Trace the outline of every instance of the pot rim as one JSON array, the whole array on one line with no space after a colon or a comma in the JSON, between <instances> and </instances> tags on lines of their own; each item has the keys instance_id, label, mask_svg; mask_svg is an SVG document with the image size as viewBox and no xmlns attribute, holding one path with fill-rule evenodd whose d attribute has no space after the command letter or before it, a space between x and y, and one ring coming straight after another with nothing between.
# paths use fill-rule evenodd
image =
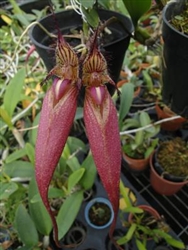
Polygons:
<instances>
[{"instance_id":1,"label":"pot rim","mask_svg":"<svg viewBox=\"0 0 188 250\"><path fill-rule=\"evenodd\" d=\"M152 154L150 158L150 163L151 171L153 171L154 175L158 177L160 179L167 183L175 186L179 186L181 184L183 185L188 184L188 180L183 181L179 182L174 182L161 177L157 172L154 167L153 162L154 155L156 151L156 149Z\"/></svg>"},{"instance_id":2,"label":"pot rim","mask_svg":"<svg viewBox=\"0 0 188 250\"><path fill-rule=\"evenodd\" d=\"M162 18L165 24L175 32L187 39L188 39L188 35L186 35L174 28L169 22L169 20L167 20L166 15L167 9L171 7L172 9L173 5L175 5L178 3L176 2L170 2L168 3L167 3L162 12Z\"/></svg>"},{"instance_id":3,"label":"pot rim","mask_svg":"<svg viewBox=\"0 0 188 250\"><path fill-rule=\"evenodd\" d=\"M104 229L108 227L109 227L112 222L114 218L114 212L110 201L106 198L100 197L96 197L98 198L95 198L88 202L88 203L85 208L84 213L85 219L89 226L91 226L93 228L100 230L100 229ZM102 203L107 205L109 207L111 214L111 216L109 220L106 224L101 226L96 226L98 225L93 224L89 218L89 209L97 202Z\"/></svg>"},{"instance_id":4,"label":"pot rim","mask_svg":"<svg viewBox=\"0 0 188 250\"><path fill-rule=\"evenodd\" d=\"M130 36L129 35L127 31L127 30L128 30L130 33L130 35L133 31L133 25L129 17L126 16L118 12L113 11L109 10L102 9L98 9L99 13L106 12L111 13L111 16L115 15L116 16L120 16L125 19L126 19L127 22L129 22L129 26L131 26L126 29L124 27L124 29L126 33L124 35L117 39L111 42L106 44L103 46L104 48L107 46L113 45L113 44L121 41ZM55 48L51 48L48 46L46 46L36 40L33 35L33 31L37 24L36 24L30 28L29 36L33 44L41 48L46 49L53 51L55 50ZM49 18L53 17L54 14L57 15L59 15L65 13L75 13L73 14L80 16L73 10L62 10L48 15L40 19L38 22L41 23L48 19ZM121 24L121 19L120 22ZM122 26L123 28L123 23ZM81 19L81 16L80 17Z\"/></svg>"},{"instance_id":5,"label":"pot rim","mask_svg":"<svg viewBox=\"0 0 188 250\"><path fill-rule=\"evenodd\" d=\"M147 212L152 215L157 219L160 219L161 217L157 210L153 207L151 205L143 204L142 205L138 205L138 207L142 209L143 211ZM130 222L131 222L134 215L135 214L129 213L128 220Z\"/></svg>"}]
</instances>

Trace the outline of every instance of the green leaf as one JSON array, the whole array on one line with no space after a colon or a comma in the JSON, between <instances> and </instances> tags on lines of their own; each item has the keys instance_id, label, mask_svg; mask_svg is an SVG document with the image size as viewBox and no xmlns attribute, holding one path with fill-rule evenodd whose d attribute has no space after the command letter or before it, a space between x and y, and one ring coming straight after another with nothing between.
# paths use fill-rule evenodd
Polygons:
<instances>
[{"instance_id":1,"label":"green leaf","mask_svg":"<svg viewBox=\"0 0 188 250\"><path fill-rule=\"evenodd\" d=\"M123 130L126 130L130 128L135 128L139 127L140 123L139 125L139 121L133 118L128 118L124 121L123 126Z\"/></svg>"},{"instance_id":2,"label":"green leaf","mask_svg":"<svg viewBox=\"0 0 188 250\"><path fill-rule=\"evenodd\" d=\"M16 106L20 100L21 92L24 84L25 76L25 70L26 69L22 68L16 74L13 79L12 79L7 87L4 97L4 107L10 117L12 117L14 110Z\"/></svg>"},{"instance_id":3,"label":"green leaf","mask_svg":"<svg viewBox=\"0 0 188 250\"><path fill-rule=\"evenodd\" d=\"M134 27L136 27L139 19L141 18L141 16L149 10L151 5L151 0L123 0L124 4L130 15L133 23L134 25Z\"/></svg>"},{"instance_id":4,"label":"green leaf","mask_svg":"<svg viewBox=\"0 0 188 250\"><path fill-rule=\"evenodd\" d=\"M23 246L25 247L20 247L15 250L41 250L37 248L33 248L33 246L29 247L30 246Z\"/></svg>"},{"instance_id":5,"label":"green leaf","mask_svg":"<svg viewBox=\"0 0 188 250\"><path fill-rule=\"evenodd\" d=\"M37 129L32 129L29 133L29 139L31 144L34 145L36 144L36 141L38 129L36 128ZM40 113L36 115L38 116L36 116L32 125L34 127L38 125L39 124L40 114Z\"/></svg>"},{"instance_id":6,"label":"green leaf","mask_svg":"<svg viewBox=\"0 0 188 250\"><path fill-rule=\"evenodd\" d=\"M69 148L68 143L66 143L62 153L62 157L65 159L69 159L71 153Z\"/></svg>"},{"instance_id":7,"label":"green leaf","mask_svg":"<svg viewBox=\"0 0 188 250\"><path fill-rule=\"evenodd\" d=\"M65 197L66 194L65 194L64 190L56 188L51 187L49 188L48 197L49 199L54 198L58 198ZM31 203L42 202L42 201L41 197L39 193L35 194L31 200Z\"/></svg>"},{"instance_id":8,"label":"green leaf","mask_svg":"<svg viewBox=\"0 0 188 250\"><path fill-rule=\"evenodd\" d=\"M151 155L154 150L154 148L152 147L148 147L150 148L147 148L146 152L144 154L144 158L146 159Z\"/></svg>"},{"instance_id":9,"label":"green leaf","mask_svg":"<svg viewBox=\"0 0 188 250\"><path fill-rule=\"evenodd\" d=\"M93 185L96 178L97 170L96 171L96 166L94 162L92 154L88 154L88 155L85 159L81 166L81 167L85 169L85 172L80 182L80 183L85 190L87 190L91 189Z\"/></svg>"},{"instance_id":10,"label":"green leaf","mask_svg":"<svg viewBox=\"0 0 188 250\"><path fill-rule=\"evenodd\" d=\"M37 202L32 202L33 198L37 195L38 195L38 190L35 179L34 178L30 181L28 193L29 201L29 211L32 218L38 231L43 235L49 235L52 229L52 226L51 219L44 205L41 200L41 199ZM40 199L40 196L39 197Z\"/></svg>"},{"instance_id":11,"label":"green leaf","mask_svg":"<svg viewBox=\"0 0 188 250\"><path fill-rule=\"evenodd\" d=\"M155 149L158 144L159 139L157 137L155 140L154 138L151 142L151 146L147 148L147 149L144 156L146 157L144 158L148 158L152 153Z\"/></svg>"},{"instance_id":12,"label":"green leaf","mask_svg":"<svg viewBox=\"0 0 188 250\"><path fill-rule=\"evenodd\" d=\"M99 17L97 11L94 9L86 9L83 7L82 6L82 10L84 14L89 25L93 27L93 28L97 28L97 27L99 23Z\"/></svg>"},{"instance_id":13,"label":"green leaf","mask_svg":"<svg viewBox=\"0 0 188 250\"><path fill-rule=\"evenodd\" d=\"M97 0L88 0L90 1L86 0L80 0L81 5L85 8L87 9L88 8L92 8L96 1Z\"/></svg>"},{"instance_id":14,"label":"green leaf","mask_svg":"<svg viewBox=\"0 0 188 250\"><path fill-rule=\"evenodd\" d=\"M185 249L185 247L184 243L173 238L167 238L165 239L168 244L176 248L181 249Z\"/></svg>"},{"instance_id":15,"label":"green leaf","mask_svg":"<svg viewBox=\"0 0 188 250\"><path fill-rule=\"evenodd\" d=\"M140 240L136 239L136 243L138 250L147 250L145 246L144 245Z\"/></svg>"},{"instance_id":16,"label":"green leaf","mask_svg":"<svg viewBox=\"0 0 188 250\"><path fill-rule=\"evenodd\" d=\"M30 143L26 143L25 148L26 153L29 158L30 162L34 165L35 161L35 152L34 148Z\"/></svg>"},{"instance_id":17,"label":"green leaf","mask_svg":"<svg viewBox=\"0 0 188 250\"><path fill-rule=\"evenodd\" d=\"M25 13L18 13L14 15L17 20L19 20L19 21L22 25L27 26L30 24Z\"/></svg>"},{"instance_id":18,"label":"green leaf","mask_svg":"<svg viewBox=\"0 0 188 250\"><path fill-rule=\"evenodd\" d=\"M3 167L3 171L8 175L11 177L16 177L27 178L28 176L30 179L32 175L33 177L34 172L34 168L32 164L30 162L22 161L15 161L4 165Z\"/></svg>"},{"instance_id":19,"label":"green leaf","mask_svg":"<svg viewBox=\"0 0 188 250\"><path fill-rule=\"evenodd\" d=\"M120 125L121 123L125 117L128 113L130 109L133 99L134 93L134 85L131 83L127 83L122 86L122 91L120 99L119 117L119 121Z\"/></svg>"},{"instance_id":20,"label":"green leaf","mask_svg":"<svg viewBox=\"0 0 188 250\"><path fill-rule=\"evenodd\" d=\"M7 124L9 128L12 128L13 126L11 119L11 118L6 110L0 107L0 117L2 117L3 121Z\"/></svg>"},{"instance_id":21,"label":"green leaf","mask_svg":"<svg viewBox=\"0 0 188 250\"><path fill-rule=\"evenodd\" d=\"M86 153L87 151L87 149L85 143L81 140L75 137L69 136L67 142L68 146L70 150L71 154L78 150L80 150Z\"/></svg>"},{"instance_id":22,"label":"green leaf","mask_svg":"<svg viewBox=\"0 0 188 250\"><path fill-rule=\"evenodd\" d=\"M72 171L73 172L80 169L80 164L77 158L75 157L70 157L67 161L67 165L69 166Z\"/></svg>"},{"instance_id":23,"label":"green leaf","mask_svg":"<svg viewBox=\"0 0 188 250\"><path fill-rule=\"evenodd\" d=\"M33 246L37 245L38 241L38 234L33 221L32 220L25 207L21 204L17 207L15 218L15 223L16 229L21 240L26 246Z\"/></svg>"},{"instance_id":24,"label":"green leaf","mask_svg":"<svg viewBox=\"0 0 188 250\"><path fill-rule=\"evenodd\" d=\"M117 240L117 243L121 245L125 244L126 243L132 239L137 226L135 223L132 223L128 231L125 236L124 236Z\"/></svg>"},{"instance_id":25,"label":"green leaf","mask_svg":"<svg viewBox=\"0 0 188 250\"><path fill-rule=\"evenodd\" d=\"M75 121L80 119L83 118L83 108L81 107L77 107L77 108L74 120L75 120Z\"/></svg>"},{"instance_id":26,"label":"green leaf","mask_svg":"<svg viewBox=\"0 0 188 250\"><path fill-rule=\"evenodd\" d=\"M169 234L161 230L154 229L153 231L162 238L170 245L176 248L181 249L185 249L185 247L184 243L180 240L174 238Z\"/></svg>"},{"instance_id":27,"label":"green leaf","mask_svg":"<svg viewBox=\"0 0 188 250\"><path fill-rule=\"evenodd\" d=\"M70 193L72 189L79 181L82 177L85 171L85 169L83 168L81 168L77 170L70 175L68 179L68 192Z\"/></svg>"},{"instance_id":28,"label":"green leaf","mask_svg":"<svg viewBox=\"0 0 188 250\"><path fill-rule=\"evenodd\" d=\"M152 91L153 87L153 83L152 79L147 70L143 70L142 72L144 81L144 85L145 85L148 91Z\"/></svg>"},{"instance_id":29,"label":"green leaf","mask_svg":"<svg viewBox=\"0 0 188 250\"><path fill-rule=\"evenodd\" d=\"M147 112L142 111L140 114L139 118L140 120L141 127L143 127L147 125L151 124L151 121L149 116Z\"/></svg>"},{"instance_id":30,"label":"green leaf","mask_svg":"<svg viewBox=\"0 0 188 250\"><path fill-rule=\"evenodd\" d=\"M9 183L1 183L0 188L0 200L4 199L8 199L10 195L14 193L18 188L18 185L16 183L12 182L7 182Z\"/></svg>"},{"instance_id":31,"label":"green leaf","mask_svg":"<svg viewBox=\"0 0 188 250\"><path fill-rule=\"evenodd\" d=\"M83 191L78 191L68 197L63 204L60 209L57 218L57 222L59 230L58 238L61 240L70 228L74 221L78 213L82 203L83 199Z\"/></svg>"},{"instance_id":32,"label":"green leaf","mask_svg":"<svg viewBox=\"0 0 188 250\"><path fill-rule=\"evenodd\" d=\"M50 187L49 190L48 194L48 198L51 198L49 199L54 198L58 198L65 197L65 193L64 190L57 188Z\"/></svg>"},{"instance_id":33,"label":"green leaf","mask_svg":"<svg viewBox=\"0 0 188 250\"><path fill-rule=\"evenodd\" d=\"M143 212L143 210L141 208L132 206L130 207L126 207L123 211L127 213L138 214L142 214Z\"/></svg>"},{"instance_id":34,"label":"green leaf","mask_svg":"<svg viewBox=\"0 0 188 250\"><path fill-rule=\"evenodd\" d=\"M107 9L110 9L110 4L109 0L98 0L98 4L99 4L103 7Z\"/></svg>"},{"instance_id":35,"label":"green leaf","mask_svg":"<svg viewBox=\"0 0 188 250\"><path fill-rule=\"evenodd\" d=\"M137 131L135 136L135 140L136 146L137 147L143 143L144 139L144 131L142 130L138 131Z\"/></svg>"},{"instance_id":36,"label":"green leaf","mask_svg":"<svg viewBox=\"0 0 188 250\"><path fill-rule=\"evenodd\" d=\"M26 155L25 149L19 149L15 151L6 158L5 162L8 163L15 161L21 158Z\"/></svg>"}]
</instances>

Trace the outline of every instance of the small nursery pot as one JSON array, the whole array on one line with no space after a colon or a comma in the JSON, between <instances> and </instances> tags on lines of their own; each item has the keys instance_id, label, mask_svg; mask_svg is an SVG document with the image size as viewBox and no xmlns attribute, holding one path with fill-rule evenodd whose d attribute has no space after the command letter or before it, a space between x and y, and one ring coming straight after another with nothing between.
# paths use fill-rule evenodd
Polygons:
<instances>
[{"instance_id":1,"label":"small nursery pot","mask_svg":"<svg viewBox=\"0 0 188 250\"><path fill-rule=\"evenodd\" d=\"M145 159L137 159L131 158L123 152L123 157L124 159L128 164L131 170L139 172L145 170L149 164L149 161L150 157L149 157Z\"/></svg>"},{"instance_id":2,"label":"small nursery pot","mask_svg":"<svg viewBox=\"0 0 188 250\"><path fill-rule=\"evenodd\" d=\"M104 229L108 227L109 227L113 220L114 216L114 214L112 206L109 200L105 198L100 197L93 199L86 205L84 213L87 224L93 228L98 229ZM104 219L103 223L102 220L102 219ZM101 216L100 214L101 212Z\"/></svg>"},{"instance_id":3,"label":"small nursery pot","mask_svg":"<svg viewBox=\"0 0 188 250\"><path fill-rule=\"evenodd\" d=\"M160 176L157 172L155 168L154 161L154 159L155 151L150 159L150 169L151 167L150 175L150 179L151 185L156 192L160 194L169 196L174 194L178 192L184 185L188 184L188 180L180 182L175 182L168 180L164 179L164 177Z\"/></svg>"},{"instance_id":4,"label":"small nursery pot","mask_svg":"<svg viewBox=\"0 0 188 250\"><path fill-rule=\"evenodd\" d=\"M167 131L175 131L181 128L182 124L186 121L185 118L181 117L170 121L169 121L162 123L161 124L161 128ZM163 119L172 117L173 115L164 111L160 106L160 105L156 103L155 108L157 113L158 119Z\"/></svg>"}]
</instances>

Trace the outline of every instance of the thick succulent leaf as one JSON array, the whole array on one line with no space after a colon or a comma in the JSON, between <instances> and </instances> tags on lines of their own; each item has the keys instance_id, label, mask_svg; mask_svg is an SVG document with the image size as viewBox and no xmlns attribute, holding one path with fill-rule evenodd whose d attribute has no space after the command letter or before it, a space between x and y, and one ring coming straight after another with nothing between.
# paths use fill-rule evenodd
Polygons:
<instances>
[{"instance_id":1,"label":"thick succulent leaf","mask_svg":"<svg viewBox=\"0 0 188 250\"><path fill-rule=\"evenodd\" d=\"M60 86L59 81L54 82L54 83L47 93L44 99L41 113L40 118L37 138L36 145L36 179L39 191L44 204L48 211L51 216L54 228L55 236L55 240L58 245L57 235L58 234L56 221L50 208L48 197L48 188L53 175L55 169L60 157L68 136L75 115L77 103L78 88L70 84L66 86Z\"/></svg>"},{"instance_id":2,"label":"thick succulent leaf","mask_svg":"<svg viewBox=\"0 0 188 250\"><path fill-rule=\"evenodd\" d=\"M118 212L119 204L119 186L121 163L121 147L119 134L117 113L111 97L105 87L105 95L103 101L101 105L97 105L93 98L91 97L89 87L86 92L84 107L84 119L87 133L91 149L96 166L102 182L107 192L109 199L112 204L114 211L115 215L114 220L112 224L110 232L110 236L112 236L116 221L116 217Z\"/></svg>"}]
</instances>

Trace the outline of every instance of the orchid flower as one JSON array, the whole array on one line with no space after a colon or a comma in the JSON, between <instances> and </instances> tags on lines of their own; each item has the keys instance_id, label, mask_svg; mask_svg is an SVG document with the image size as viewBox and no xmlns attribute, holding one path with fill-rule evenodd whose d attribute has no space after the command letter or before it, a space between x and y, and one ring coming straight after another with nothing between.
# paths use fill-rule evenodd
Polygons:
<instances>
[{"instance_id":1,"label":"orchid flower","mask_svg":"<svg viewBox=\"0 0 188 250\"><path fill-rule=\"evenodd\" d=\"M57 224L48 200L48 189L57 164L61 155L71 128L74 118L76 112L80 81L78 75L79 75L78 58L76 54L70 46L65 41L62 36L58 41L56 49L56 61L57 65L51 70L46 79L53 75L57 76L54 80L44 99L40 116L35 153L36 151L35 167L36 179L40 195L45 206L51 217L53 224L56 244L58 245L58 233Z\"/></svg>"},{"instance_id":2,"label":"orchid flower","mask_svg":"<svg viewBox=\"0 0 188 250\"><path fill-rule=\"evenodd\" d=\"M115 216L110 231L110 237L112 237L116 222L119 205L119 187L121 160L121 149L118 125L118 120L116 110L111 97L105 85L107 83L115 84L109 76L107 70L107 64L105 59L99 50L96 43L96 38L93 39L93 44L84 60L80 64L77 54L65 41L61 35L58 39L56 50L56 65L47 76L45 80L52 76L56 76L44 99L41 112L36 147L36 178L39 191L43 202L52 219L54 230L54 236L56 244L58 245L58 230L56 220L50 206L48 199L48 190L53 174L66 142L71 127L73 122L77 106L77 100L81 82L85 89L84 112L84 119L88 138L96 166L102 182L112 204ZM81 81L78 74L81 70Z\"/></svg>"},{"instance_id":3,"label":"orchid flower","mask_svg":"<svg viewBox=\"0 0 188 250\"><path fill-rule=\"evenodd\" d=\"M116 85L109 76L107 70L107 64L104 57L95 44L83 64L83 69L82 82L86 89L84 105L84 119L90 146L99 175L110 200L112 204L115 216L110 231L110 236L112 237L115 226L119 205L119 186L121 162L121 147L119 134L117 113L114 104L105 84L108 82L114 85Z\"/></svg>"}]
</instances>

